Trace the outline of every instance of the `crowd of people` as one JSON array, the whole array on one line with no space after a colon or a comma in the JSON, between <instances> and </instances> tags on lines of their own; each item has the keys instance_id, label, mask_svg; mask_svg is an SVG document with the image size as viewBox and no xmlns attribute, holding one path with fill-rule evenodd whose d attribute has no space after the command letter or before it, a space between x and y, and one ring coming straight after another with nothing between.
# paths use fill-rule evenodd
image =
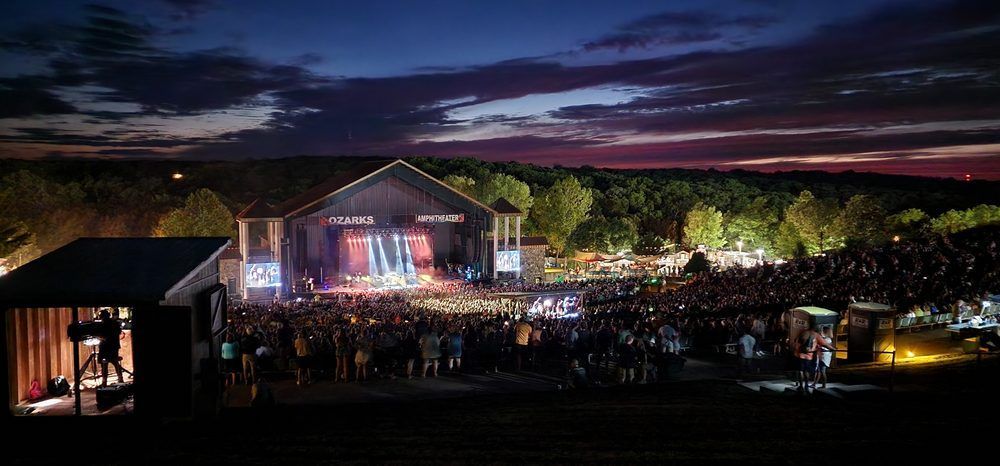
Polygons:
<instances>
[{"instance_id":1,"label":"crowd of people","mask_svg":"<svg viewBox=\"0 0 1000 466\"><path fill-rule=\"evenodd\" d=\"M252 381L256 370L297 370L299 383L309 383L311 370L322 369L338 381L363 381L373 377L434 377L442 369L450 371L538 368L552 362L569 369L578 386L603 378L630 384L655 380L678 361L674 355L686 347L716 348L735 345L742 356L778 351L786 330L781 313L796 306L811 305L841 311L854 301L882 302L909 313L913 308L954 309L980 301L984 292L1000 289L1000 252L996 230L979 230L923 242L894 243L880 248L844 251L784 263L698 275L679 288L662 293L636 294L639 284L634 278L545 284L443 285L409 290L347 293L328 299L266 304L234 303L230 312L232 332L223 348L223 359L231 373ZM579 312L566 316L529 313L529 301L493 295L497 293L562 291L577 290L584 296Z\"/></svg>"}]
</instances>

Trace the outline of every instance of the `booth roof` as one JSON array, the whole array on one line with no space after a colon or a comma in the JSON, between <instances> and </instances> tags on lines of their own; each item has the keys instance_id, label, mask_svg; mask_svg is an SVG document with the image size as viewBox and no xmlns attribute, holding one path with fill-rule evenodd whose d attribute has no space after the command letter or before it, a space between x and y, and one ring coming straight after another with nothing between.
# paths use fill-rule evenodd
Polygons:
<instances>
[{"instance_id":1,"label":"booth roof","mask_svg":"<svg viewBox=\"0 0 1000 466\"><path fill-rule=\"evenodd\" d=\"M795 307L793 310L799 310L815 316L834 315L839 315L837 312L823 308L819 307L811 306Z\"/></svg>"},{"instance_id":2,"label":"booth roof","mask_svg":"<svg viewBox=\"0 0 1000 466\"><path fill-rule=\"evenodd\" d=\"M110 305L126 305L135 303L160 301L221 254L230 243L230 239L222 237L180 238L80 238L13 271L0 280L0 303L21 307L56 307Z\"/></svg>"}]
</instances>

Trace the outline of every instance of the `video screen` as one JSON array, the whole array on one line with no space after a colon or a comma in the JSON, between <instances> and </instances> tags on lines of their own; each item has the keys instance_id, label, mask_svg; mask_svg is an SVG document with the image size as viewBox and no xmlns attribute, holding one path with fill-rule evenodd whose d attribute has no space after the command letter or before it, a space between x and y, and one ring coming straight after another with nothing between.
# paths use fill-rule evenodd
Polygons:
<instances>
[{"instance_id":1,"label":"video screen","mask_svg":"<svg viewBox=\"0 0 1000 466\"><path fill-rule=\"evenodd\" d=\"M497 266L496 270L499 272L512 272L520 270L520 251L500 251L496 253L496 262Z\"/></svg>"},{"instance_id":2,"label":"video screen","mask_svg":"<svg viewBox=\"0 0 1000 466\"><path fill-rule=\"evenodd\" d=\"M280 286L280 264L276 262L270 262L266 263L254 263L246 264L245 279L245 288L260 288Z\"/></svg>"}]
</instances>

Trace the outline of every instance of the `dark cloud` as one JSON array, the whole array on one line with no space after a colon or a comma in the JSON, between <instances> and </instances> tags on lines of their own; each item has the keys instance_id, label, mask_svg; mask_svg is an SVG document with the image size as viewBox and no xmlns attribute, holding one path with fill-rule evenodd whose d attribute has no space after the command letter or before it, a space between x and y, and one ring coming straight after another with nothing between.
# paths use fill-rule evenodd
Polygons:
<instances>
[{"instance_id":1,"label":"dark cloud","mask_svg":"<svg viewBox=\"0 0 1000 466\"><path fill-rule=\"evenodd\" d=\"M42 144L58 146L81 146L94 148L113 147L172 148L176 147L209 142L207 139L183 137L174 138L154 136L160 133L129 130L123 130L92 134L62 130L46 127L14 127L15 134L5 135L0 135L0 142L24 144ZM132 138L136 136L143 136L140 138Z\"/></svg>"},{"instance_id":2,"label":"dark cloud","mask_svg":"<svg viewBox=\"0 0 1000 466\"><path fill-rule=\"evenodd\" d=\"M38 115L49 115L75 113L76 109L70 104L63 101L46 89L48 81L35 77L21 77L17 78L0 79L0 119L7 118L14 118Z\"/></svg>"},{"instance_id":3,"label":"dark cloud","mask_svg":"<svg viewBox=\"0 0 1000 466\"><path fill-rule=\"evenodd\" d=\"M584 50L591 51L606 49L616 49L621 53L633 48L647 49L657 46L683 44L715 41L723 38L726 31L738 31L743 33L762 29L776 22L777 18L761 16L738 16L732 17L706 11L690 11L688 12L666 12L641 18L624 25L616 32L584 44Z\"/></svg>"},{"instance_id":4,"label":"dark cloud","mask_svg":"<svg viewBox=\"0 0 1000 466\"><path fill-rule=\"evenodd\" d=\"M375 78L320 77L303 68L320 60L319 55L305 54L285 65L270 63L229 48L180 53L153 46L164 31L113 9L92 9L87 24L56 34L59 39L46 45L25 35L9 46L49 55L51 75L23 77L25 83L0 83L0 94L17 91L10 101L23 103L2 109L17 117L75 112L56 90L86 85L102 88L101 101L138 104L145 116L193 115L234 108L273 109L260 126L221 133L218 137L164 137L157 129L129 126L123 112L85 111L88 121L120 124L120 128L91 136L24 125L18 133L0 138L4 143L90 146L107 155L139 155L145 150L181 150L191 158L277 157L292 155L469 155L496 160L514 159L544 163L607 165L614 164L703 166L763 158L898 151L900 155L883 157L885 163L915 163L907 154L934 147L1000 143L995 126L1000 95L1000 2L957 1L948 3L895 5L860 18L825 26L788 44L575 66L540 57L517 59L481 66L423 68L409 75ZM750 33L771 26L774 18L691 12L644 17L589 43L591 49L651 48L659 44L730 40L733 32ZM460 115L465 107L543 94L610 87L631 89L633 96L620 103L564 106L545 115L508 113ZM507 134L480 133L473 137L447 139L465 130L501 126L512 131Z\"/></svg>"},{"instance_id":5,"label":"dark cloud","mask_svg":"<svg viewBox=\"0 0 1000 466\"><path fill-rule=\"evenodd\" d=\"M171 19L176 21L189 20L193 19L207 12L215 6L214 0L160 0L172 9Z\"/></svg>"},{"instance_id":6,"label":"dark cloud","mask_svg":"<svg viewBox=\"0 0 1000 466\"><path fill-rule=\"evenodd\" d=\"M77 86L88 85L112 89L102 97L107 101L140 104L150 116L160 113L188 114L251 103L266 93L324 81L316 77L300 66L270 64L245 55L236 50L225 48L183 53L170 52L152 45L153 36L163 32L152 26L128 17L124 12L110 7L92 5L87 8L88 14L86 24L79 27L65 27L49 41L48 51L52 52L50 64L54 74L45 78L52 86ZM33 107L39 110L33 114L45 114L60 110L50 98L47 105L23 106L15 116L31 115ZM8 43L8 48L39 48L35 41L23 40ZM44 89L34 89L24 98L41 102Z\"/></svg>"}]
</instances>

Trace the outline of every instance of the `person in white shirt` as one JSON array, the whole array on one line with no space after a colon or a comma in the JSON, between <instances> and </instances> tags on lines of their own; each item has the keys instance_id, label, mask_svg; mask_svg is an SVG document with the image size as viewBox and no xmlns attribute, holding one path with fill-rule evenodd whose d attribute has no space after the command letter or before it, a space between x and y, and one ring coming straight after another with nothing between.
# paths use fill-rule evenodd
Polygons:
<instances>
[{"instance_id":1,"label":"person in white shirt","mask_svg":"<svg viewBox=\"0 0 1000 466\"><path fill-rule=\"evenodd\" d=\"M754 348L756 344L756 339L748 332L744 331L742 336L737 340L737 349L739 361L738 372L741 377L744 371L752 371L755 354Z\"/></svg>"},{"instance_id":2,"label":"person in white shirt","mask_svg":"<svg viewBox=\"0 0 1000 466\"><path fill-rule=\"evenodd\" d=\"M679 332L669 324L665 324L659 328L658 332L660 347L662 353L677 353L679 350Z\"/></svg>"},{"instance_id":3,"label":"person in white shirt","mask_svg":"<svg viewBox=\"0 0 1000 466\"><path fill-rule=\"evenodd\" d=\"M827 345L819 344L820 349L813 386L815 388L818 383L822 382L821 388L826 388L827 382L827 369L832 365L833 352L828 347L833 341L831 327L824 327L821 336L821 341Z\"/></svg>"}]
</instances>

